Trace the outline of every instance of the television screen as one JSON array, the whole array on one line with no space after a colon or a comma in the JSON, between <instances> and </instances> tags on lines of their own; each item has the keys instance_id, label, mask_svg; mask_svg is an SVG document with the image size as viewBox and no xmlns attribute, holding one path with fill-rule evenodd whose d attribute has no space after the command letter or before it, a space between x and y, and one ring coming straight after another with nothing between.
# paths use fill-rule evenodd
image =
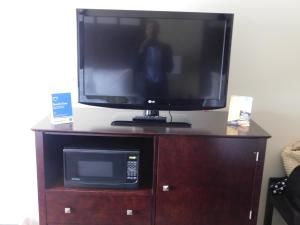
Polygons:
<instances>
[{"instance_id":1,"label":"television screen","mask_svg":"<svg viewBox=\"0 0 300 225\"><path fill-rule=\"evenodd\" d=\"M143 109L180 110L212 109L225 107L226 101L233 14L208 13L168 12L142 11L97 10L77 9L78 31L78 63L79 103L109 107Z\"/></svg>"}]
</instances>

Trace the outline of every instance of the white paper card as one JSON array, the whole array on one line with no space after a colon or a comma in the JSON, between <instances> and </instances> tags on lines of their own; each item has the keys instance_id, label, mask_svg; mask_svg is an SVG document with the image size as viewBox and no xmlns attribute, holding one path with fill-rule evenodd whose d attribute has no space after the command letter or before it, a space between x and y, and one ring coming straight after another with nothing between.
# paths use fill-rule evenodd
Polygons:
<instances>
[{"instance_id":1,"label":"white paper card","mask_svg":"<svg viewBox=\"0 0 300 225\"><path fill-rule=\"evenodd\" d=\"M228 118L228 122L230 125L249 126L250 124L250 119L252 107L253 97L243 96L239 96L233 95L230 100Z\"/></svg>"}]
</instances>

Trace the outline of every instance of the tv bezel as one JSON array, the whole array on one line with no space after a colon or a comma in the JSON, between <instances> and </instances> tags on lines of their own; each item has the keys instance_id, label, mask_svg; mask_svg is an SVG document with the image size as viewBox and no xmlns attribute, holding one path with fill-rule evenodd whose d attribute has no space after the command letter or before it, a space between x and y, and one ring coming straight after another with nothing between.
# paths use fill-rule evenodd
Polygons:
<instances>
[{"instance_id":1,"label":"tv bezel","mask_svg":"<svg viewBox=\"0 0 300 225\"><path fill-rule=\"evenodd\" d=\"M77 60L78 82L78 102L82 104L112 108L127 109L154 110L178 110L183 111L220 109L226 107L230 61L232 33L234 14L230 13L220 13L198 12L159 11L128 10L96 9L76 9L77 25ZM216 100L200 99L178 99L148 98L144 98L143 104L119 103L111 103L95 102L88 100L83 93L83 86L80 82L80 77L83 76L83 57L81 53L82 51L82 37L83 31L81 25L83 16L107 16L130 17L132 18L137 17L147 17L169 19L214 19L218 16L227 21L226 27L225 38L222 76L224 76L223 85L221 89L220 99ZM130 96L121 96L125 98Z\"/></svg>"}]
</instances>

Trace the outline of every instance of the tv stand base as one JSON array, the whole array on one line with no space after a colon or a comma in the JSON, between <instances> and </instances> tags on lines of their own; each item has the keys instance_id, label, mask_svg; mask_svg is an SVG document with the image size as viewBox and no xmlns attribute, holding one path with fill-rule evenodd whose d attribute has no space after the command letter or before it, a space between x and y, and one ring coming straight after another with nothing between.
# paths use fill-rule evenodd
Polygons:
<instances>
[{"instance_id":1,"label":"tv stand base","mask_svg":"<svg viewBox=\"0 0 300 225\"><path fill-rule=\"evenodd\" d=\"M173 122L167 122L167 118L162 116L159 116L159 110L144 110L144 115L142 116L136 116L131 119L133 120L117 120L112 122L111 125L116 126L147 126L166 127L184 127L188 128L191 127L191 124L187 122L177 122L179 121Z\"/></svg>"},{"instance_id":2,"label":"tv stand base","mask_svg":"<svg viewBox=\"0 0 300 225\"><path fill-rule=\"evenodd\" d=\"M187 128L191 127L191 124L186 122L163 122L159 120L134 120L134 119L131 121L121 120L117 120L112 122L111 125L116 126L150 126L167 127L183 127Z\"/></svg>"},{"instance_id":3,"label":"tv stand base","mask_svg":"<svg viewBox=\"0 0 300 225\"><path fill-rule=\"evenodd\" d=\"M167 118L162 116L136 116L134 117L133 117L132 121L141 122L150 123L154 122L155 123L165 123L167 122Z\"/></svg>"}]
</instances>

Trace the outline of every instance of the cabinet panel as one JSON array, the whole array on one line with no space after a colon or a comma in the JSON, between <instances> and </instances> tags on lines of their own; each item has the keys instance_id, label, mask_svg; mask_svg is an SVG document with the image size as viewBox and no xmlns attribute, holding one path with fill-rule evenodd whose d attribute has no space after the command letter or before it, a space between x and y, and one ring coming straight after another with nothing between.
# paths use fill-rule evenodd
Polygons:
<instances>
[{"instance_id":1,"label":"cabinet panel","mask_svg":"<svg viewBox=\"0 0 300 225\"><path fill-rule=\"evenodd\" d=\"M121 194L119 195L110 195L106 193L90 192L76 192L56 191L54 192L48 192L46 195L47 222L55 224L74 224L99 225L139 225L143 224L147 225L151 224L151 196L141 196L133 197Z\"/></svg>"},{"instance_id":2,"label":"cabinet panel","mask_svg":"<svg viewBox=\"0 0 300 225\"><path fill-rule=\"evenodd\" d=\"M252 204L252 197L256 164L256 153L257 144L256 139L231 138L195 137L188 137L168 136L170 137L160 137L158 147L158 161L156 203L156 225L214 225L218 224L229 225L244 225L249 224L249 214Z\"/></svg>"}]
</instances>

